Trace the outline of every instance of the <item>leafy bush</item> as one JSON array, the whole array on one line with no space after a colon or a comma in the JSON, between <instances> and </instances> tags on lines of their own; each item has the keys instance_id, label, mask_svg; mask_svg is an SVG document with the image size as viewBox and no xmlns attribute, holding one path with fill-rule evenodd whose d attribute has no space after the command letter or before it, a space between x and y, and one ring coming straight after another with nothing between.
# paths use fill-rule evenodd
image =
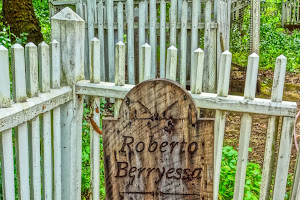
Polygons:
<instances>
[{"instance_id":1,"label":"leafy bush","mask_svg":"<svg viewBox=\"0 0 300 200\"><path fill-rule=\"evenodd\" d=\"M40 23L41 29L42 35L43 33L44 41L47 43L49 43L51 39L51 30L49 12L49 5L47 0L33 0L33 5L35 12L36 16L38 19Z\"/></svg>"},{"instance_id":2,"label":"leafy bush","mask_svg":"<svg viewBox=\"0 0 300 200\"><path fill-rule=\"evenodd\" d=\"M281 6L280 2L276 2L269 0L265 0L261 5L260 44L260 69L274 69L275 65L276 58L282 54L288 58L287 67L287 71L300 72L300 54L299 50L300 46L300 31L298 30L290 31L281 27ZM247 62L250 51L250 12L248 7L245 11L244 19L243 17L242 21L242 25L240 28L237 24L232 24L231 29L230 46L230 50L233 54L233 61L244 66L247 66Z\"/></svg>"},{"instance_id":3,"label":"leafy bush","mask_svg":"<svg viewBox=\"0 0 300 200\"><path fill-rule=\"evenodd\" d=\"M86 104L84 104L83 125L82 123L83 128L82 135L82 190L82 199L89 199L89 197L91 190L90 183L91 185L90 178L90 172L91 174L90 167L90 134L91 126L87 119L88 119L91 113L90 107L89 109ZM101 200L105 200L105 183L104 172L103 151L103 147L102 136L100 136L100 168L100 189L99 187ZM102 129L102 121L104 109L106 102L104 99L101 99L100 106L100 129Z\"/></svg>"},{"instance_id":4,"label":"leafy bush","mask_svg":"<svg viewBox=\"0 0 300 200\"><path fill-rule=\"evenodd\" d=\"M235 179L237 161L238 153L233 147L229 146L224 146L222 152L221 173L220 177L219 196L219 200L229 200L233 199ZM244 195L244 200L254 200L259 199L259 195L261 180L261 168L259 164L249 162L247 165L247 170L246 175Z\"/></svg>"}]
</instances>

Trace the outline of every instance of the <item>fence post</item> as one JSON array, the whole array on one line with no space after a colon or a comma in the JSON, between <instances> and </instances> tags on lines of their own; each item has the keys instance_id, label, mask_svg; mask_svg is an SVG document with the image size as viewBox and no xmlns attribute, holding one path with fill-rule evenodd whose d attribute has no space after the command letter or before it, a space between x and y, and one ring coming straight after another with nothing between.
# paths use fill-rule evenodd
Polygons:
<instances>
[{"instance_id":1,"label":"fence post","mask_svg":"<svg viewBox=\"0 0 300 200\"><path fill-rule=\"evenodd\" d=\"M51 18L52 30L51 37L60 43L60 48L61 52L60 56L61 62L61 84L70 86L73 90L73 100L61 106L61 125L62 163L62 199L68 200L81 199L81 149L82 143L81 139L82 135L82 123L83 101L82 95L75 95L75 85L77 81L84 79L84 60L85 26L84 20L77 15L74 11L67 7Z\"/></svg>"},{"instance_id":2,"label":"fence post","mask_svg":"<svg viewBox=\"0 0 300 200\"><path fill-rule=\"evenodd\" d=\"M252 28L251 37L251 53L255 53L259 55L260 31L260 0L252 0L252 7L251 18L252 16L251 24Z\"/></svg>"}]
</instances>

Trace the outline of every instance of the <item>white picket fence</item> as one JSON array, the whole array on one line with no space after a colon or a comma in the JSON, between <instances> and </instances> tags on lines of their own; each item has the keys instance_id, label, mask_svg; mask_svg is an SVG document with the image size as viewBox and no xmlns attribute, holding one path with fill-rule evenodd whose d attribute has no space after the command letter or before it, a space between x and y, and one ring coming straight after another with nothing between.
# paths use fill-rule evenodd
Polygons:
<instances>
[{"instance_id":1,"label":"white picket fence","mask_svg":"<svg viewBox=\"0 0 300 200\"><path fill-rule=\"evenodd\" d=\"M300 11L300 0L282 0L282 26L284 26L286 24L300 24L300 17L299 19Z\"/></svg>"},{"instance_id":2,"label":"white picket fence","mask_svg":"<svg viewBox=\"0 0 300 200\"><path fill-rule=\"evenodd\" d=\"M0 113L2 189L5 200L15 199L15 185L17 185L18 199L40 199L43 194L43 199L72 200L81 198L81 168L83 96L91 96L94 121L99 124L100 115L97 111L100 104L100 97L115 98L115 116L119 115L118 110L122 100L129 90L133 88L134 84L125 84L125 77L130 75L126 69L126 45L121 41L115 45L114 57L115 83L102 81L103 64L99 55L101 50L101 41L95 38L90 41L90 80L84 80L84 68L85 22L69 8L66 8L52 18L52 41L49 46L42 42L37 48L33 43L26 44L25 49L17 44L12 47L11 68L13 80L13 94L11 99L8 50L0 45L0 61L1 65L0 82ZM283 56L279 56L276 61L271 99L259 99L255 97L259 59L256 54L249 55L244 97L228 95L231 63L232 54L228 51L222 52L219 69L217 93L205 93L205 77L208 76L205 61L206 52L198 48L193 52L194 64L190 71L191 83L191 94L195 101L197 107L215 110L215 153L214 200L218 199L218 192L226 115L228 111L244 113L241 120L237 169L235 181L234 199L239 200L243 199L245 183L245 177L252 122L252 114L261 114L269 116L260 196L261 200L269 199L271 182L275 163L277 163L272 198L278 200L283 200L285 195L292 143L292 136L293 124L296 113L296 103L282 101L285 74L287 59ZM92 129L91 134L91 199L99 199L100 170L100 135ZM167 48L166 65L166 77L184 84L186 69L180 66L178 59L178 49L174 46ZM151 57L153 46L144 43L141 47L139 71L139 82L152 78L151 73L153 69ZM300 200L300 161L296 166L291 200ZM278 128L279 117L283 118L279 151L277 159L273 150ZM15 184L14 169L17 169L17 182ZM16 167L14 164L13 149L16 153ZM13 128L15 132L15 146L13 142Z\"/></svg>"},{"instance_id":3,"label":"white picket fence","mask_svg":"<svg viewBox=\"0 0 300 200\"><path fill-rule=\"evenodd\" d=\"M197 48L201 40L206 52L205 61L210 75L207 82L214 86L214 91L216 88L216 80L217 68L222 50L222 47L229 50L230 18L230 0L195 0L191 1L179 0L144 0L140 1L130 0L104 0L102 1L90 0L76 2L76 13L86 21L85 56L85 76L89 78L89 41L96 37L100 39L100 53L102 70L101 79L110 82L114 82L114 44L120 41L124 42L127 47L126 58L126 67L129 75L126 83L134 84L138 83L139 67L141 60L141 47L144 43L148 43L152 47L151 58L151 78L159 77L164 78L165 74L166 51L168 46L174 45L179 51L178 61L182 67L187 68L187 79L190 81L189 73L194 61L193 53ZM54 5L52 13L57 11ZM58 5L57 0L51 2ZM124 40L124 34L127 36Z\"/></svg>"}]
</instances>

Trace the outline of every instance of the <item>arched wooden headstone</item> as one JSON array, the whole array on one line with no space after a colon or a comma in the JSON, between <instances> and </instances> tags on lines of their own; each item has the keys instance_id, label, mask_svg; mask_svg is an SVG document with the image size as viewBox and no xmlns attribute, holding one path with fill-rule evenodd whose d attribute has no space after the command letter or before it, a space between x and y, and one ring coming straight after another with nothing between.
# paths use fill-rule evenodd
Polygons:
<instances>
[{"instance_id":1,"label":"arched wooden headstone","mask_svg":"<svg viewBox=\"0 0 300 200\"><path fill-rule=\"evenodd\" d=\"M118 200L123 199L127 200L160 199L197 200L212 199L213 187L213 166L214 162L213 157L213 133L214 121L211 119L197 119L197 110L194 102L191 96L179 85L175 82L167 80L157 79L144 82L134 87L126 96L121 105L118 119L112 118L107 118L103 120L103 142L105 167L106 199L111 200Z\"/></svg>"}]
</instances>

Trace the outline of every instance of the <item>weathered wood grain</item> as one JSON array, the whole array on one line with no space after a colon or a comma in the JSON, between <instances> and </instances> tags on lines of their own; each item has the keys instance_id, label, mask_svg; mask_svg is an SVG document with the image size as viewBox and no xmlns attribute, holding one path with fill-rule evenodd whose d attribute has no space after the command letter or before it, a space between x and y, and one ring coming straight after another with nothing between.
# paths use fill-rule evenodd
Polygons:
<instances>
[{"instance_id":1,"label":"weathered wood grain","mask_svg":"<svg viewBox=\"0 0 300 200\"><path fill-rule=\"evenodd\" d=\"M147 44L142 45L141 54L141 62L139 78L139 82L141 82L150 79L151 75L151 46L146 43Z\"/></svg>"},{"instance_id":2,"label":"weathered wood grain","mask_svg":"<svg viewBox=\"0 0 300 200\"><path fill-rule=\"evenodd\" d=\"M181 22L180 42L180 53L179 70L180 70L179 77L180 83L185 89L186 85L186 81L187 73L186 75L187 69L186 68L187 62L186 64L187 56L187 15L188 14L187 11L188 5L186 1L183 1L181 7L182 7L182 11L180 12Z\"/></svg>"},{"instance_id":3,"label":"weathered wood grain","mask_svg":"<svg viewBox=\"0 0 300 200\"><path fill-rule=\"evenodd\" d=\"M106 198L113 200L122 198L127 199L185 199L189 200L200 199L212 199L213 177L213 119L197 119L197 114L195 105L190 95L175 82L159 79L156 80L146 81L138 85L129 92L122 103L118 119L114 118L107 118L103 120L103 139L105 162L106 194Z\"/></svg>"},{"instance_id":4,"label":"weathered wood grain","mask_svg":"<svg viewBox=\"0 0 300 200\"><path fill-rule=\"evenodd\" d=\"M32 97L36 97L38 94L38 59L37 46L33 43L28 43L25 47L25 57L26 77L26 87L27 95L29 98Z\"/></svg>"},{"instance_id":5,"label":"weathered wood grain","mask_svg":"<svg viewBox=\"0 0 300 200\"><path fill-rule=\"evenodd\" d=\"M241 123L239 143L238 159L237 166L234 191L234 200L241 200L244 196L244 190L245 184L246 172L248 157L248 151L250 139L252 128L252 116L248 113L244 113L241 119ZM254 53L248 57L247 73L246 76L245 86L244 99L254 99L256 91L257 78L259 63L259 57Z\"/></svg>"},{"instance_id":6,"label":"weathered wood grain","mask_svg":"<svg viewBox=\"0 0 300 200\"><path fill-rule=\"evenodd\" d=\"M229 110L235 112L240 112L260 114L268 115L285 116L295 117L297 109L297 106L295 102L291 102L283 101L282 103L270 102L272 101L267 99L255 98L254 100L244 99L244 97L232 95L228 95L227 97L218 97L217 94L210 93L206 93L202 92L201 94L191 94L195 102L197 107L219 110ZM126 84L122 87L113 85L115 83L110 83L104 82L100 84L92 84L88 81L79 81L76 85L76 94L89 95L117 98L124 98L129 91L135 86L133 85L128 85Z\"/></svg>"},{"instance_id":7,"label":"weathered wood grain","mask_svg":"<svg viewBox=\"0 0 300 200\"><path fill-rule=\"evenodd\" d=\"M128 52L127 55L128 55L127 60L128 78L128 83L131 84L135 84L135 76L134 59L135 61L134 54L134 12L133 14L134 7L133 0L128 0L126 6L127 6L126 10L127 22L127 44L128 42L127 51Z\"/></svg>"},{"instance_id":8,"label":"weathered wood grain","mask_svg":"<svg viewBox=\"0 0 300 200\"><path fill-rule=\"evenodd\" d=\"M168 48L167 52L167 56L166 73L166 78L171 80L176 81L177 64L177 48L174 46L172 46Z\"/></svg>"},{"instance_id":9,"label":"weathered wood grain","mask_svg":"<svg viewBox=\"0 0 300 200\"><path fill-rule=\"evenodd\" d=\"M274 146L276 145L277 134L278 134L279 117L275 116L271 116L268 121L267 135L266 140L264 159L263 169L262 174L262 181L260 189L260 200L265 200L269 199L270 194L270 190L274 166L275 156ZM284 56L279 56L276 60L272 89L271 100L273 102L282 102L283 91L286 68L287 60Z\"/></svg>"},{"instance_id":10,"label":"weathered wood grain","mask_svg":"<svg viewBox=\"0 0 300 200\"><path fill-rule=\"evenodd\" d=\"M214 199L218 199L219 189L220 177L221 167L222 157L222 153L224 138L225 130L225 126L227 111L216 110L215 117L215 127L214 132L215 130L214 145L215 148L214 153L215 162L214 167ZM232 54L228 51L224 51L221 56L221 60L219 78L218 82L217 95L221 97L224 97L228 96L229 88L230 73L231 67Z\"/></svg>"},{"instance_id":11,"label":"weathered wood grain","mask_svg":"<svg viewBox=\"0 0 300 200\"><path fill-rule=\"evenodd\" d=\"M157 74L157 66L156 61L157 47L156 40L157 42L156 27L157 15L156 4L156 0L150 0L149 3L149 24L150 28L149 33L149 38L150 42L149 43L151 47L151 78L156 78Z\"/></svg>"},{"instance_id":12,"label":"weathered wood grain","mask_svg":"<svg viewBox=\"0 0 300 200\"><path fill-rule=\"evenodd\" d=\"M11 66L12 68L13 89L13 98L14 102L22 102L26 101L26 87L25 70L25 66L24 49L20 44L17 44L13 45L11 50L12 62Z\"/></svg>"},{"instance_id":13,"label":"weathered wood grain","mask_svg":"<svg viewBox=\"0 0 300 200\"><path fill-rule=\"evenodd\" d=\"M8 130L1 132L0 138L1 142L0 144L1 150L1 165L2 179L2 183L3 199L8 200L14 200L15 198L15 190L14 169L14 165L13 150L12 129L8 129Z\"/></svg>"},{"instance_id":14,"label":"weathered wood grain","mask_svg":"<svg viewBox=\"0 0 300 200\"><path fill-rule=\"evenodd\" d=\"M160 18L160 78L165 78L166 76L166 39L166 2L163 0L160 3L160 11L161 9Z\"/></svg>"},{"instance_id":15,"label":"weathered wood grain","mask_svg":"<svg viewBox=\"0 0 300 200\"><path fill-rule=\"evenodd\" d=\"M74 95L72 101L61 106L61 115L62 157L62 199L67 200L77 200L81 198L81 170L82 157L81 153L82 145L82 123L83 101L82 95ZM59 42L61 46L61 63L62 67L61 82L63 85L67 85L74 89L76 82L84 79L84 67L85 23L74 11L69 8L65 8L54 16L51 19L52 30L51 37Z\"/></svg>"},{"instance_id":16,"label":"weathered wood grain","mask_svg":"<svg viewBox=\"0 0 300 200\"><path fill-rule=\"evenodd\" d=\"M12 104L10 108L4 109L0 109L0 132L16 126L24 122L28 121L32 119L36 116L51 110L54 108L59 106L73 99L72 93L72 89L69 87L63 87L60 89L56 89L50 90L50 93L43 93L38 96L40 97L31 98L27 99L27 101L22 103L18 103Z\"/></svg>"},{"instance_id":17,"label":"weathered wood grain","mask_svg":"<svg viewBox=\"0 0 300 200\"><path fill-rule=\"evenodd\" d=\"M10 100L10 85L9 66L9 60L8 51L4 46L0 45L0 59L2 63L2 71L0 74L0 108L2 108L9 107L11 103Z\"/></svg>"},{"instance_id":18,"label":"weathered wood grain","mask_svg":"<svg viewBox=\"0 0 300 200\"><path fill-rule=\"evenodd\" d=\"M60 77L61 69L60 52L60 45L56 40L52 40L54 41L50 42L50 82L51 88L55 89L56 88L60 88Z\"/></svg>"}]
</instances>

